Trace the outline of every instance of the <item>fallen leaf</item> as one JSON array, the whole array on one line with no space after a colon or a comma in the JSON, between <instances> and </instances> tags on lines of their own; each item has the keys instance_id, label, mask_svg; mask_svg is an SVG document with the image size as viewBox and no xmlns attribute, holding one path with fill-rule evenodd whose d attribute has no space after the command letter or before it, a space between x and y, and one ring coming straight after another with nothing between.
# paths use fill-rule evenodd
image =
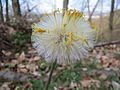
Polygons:
<instances>
[{"instance_id":1,"label":"fallen leaf","mask_svg":"<svg viewBox=\"0 0 120 90\"><path fill-rule=\"evenodd\" d=\"M94 83L98 89L100 86L100 81L98 80L91 80L91 83Z\"/></svg>"},{"instance_id":2,"label":"fallen leaf","mask_svg":"<svg viewBox=\"0 0 120 90\"><path fill-rule=\"evenodd\" d=\"M40 72L34 71L36 72L31 73L35 76L41 77L39 76L41 76Z\"/></svg>"},{"instance_id":3,"label":"fallen leaf","mask_svg":"<svg viewBox=\"0 0 120 90\"><path fill-rule=\"evenodd\" d=\"M32 72L35 72L38 68L38 66L34 64L30 64L26 65L26 68Z\"/></svg>"},{"instance_id":4,"label":"fallen leaf","mask_svg":"<svg viewBox=\"0 0 120 90\"><path fill-rule=\"evenodd\" d=\"M2 50L2 53L7 56L10 56L12 53L9 51Z\"/></svg>"},{"instance_id":5,"label":"fallen leaf","mask_svg":"<svg viewBox=\"0 0 120 90\"><path fill-rule=\"evenodd\" d=\"M25 60L25 53L23 51L18 58L18 61L21 62Z\"/></svg>"},{"instance_id":6,"label":"fallen leaf","mask_svg":"<svg viewBox=\"0 0 120 90\"><path fill-rule=\"evenodd\" d=\"M103 60L108 60L109 59L107 55L106 57L105 55L100 58Z\"/></svg>"},{"instance_id":7,"label":"fallen leaf","mask_svg":"<svg viewBox=\"0 0 120 90\"><path fill-rule=\"evenodd\" d=\"M34 59L34 61L36 61L40 59L40 57L39 56L35 56Z\"/></svg>"},{"instance_id":8,"label":"fallen leaf","mask_svg":"<svg viewBox=\"0 0 120 90\"><path fill-rule=\"evenodd\" d=\"M83 87L88 87L90 85L91 81L92 80L83 80L82 79L81 84Z\"/></svg>"},{"instance_id":9,"label":"fallen leaf","mask_svg":"<svg viewBox=\"0 0 120 90\"><path fill-rule=\"evenodd\" d=\"M70 86L73 87L77 87L77 83L73 82L71 82Z\"/></svg>"},{"instance_id":10,"label":"fallen leaf","mask_svg":"<svg viewBox=\"0 0 120 90\"><path fill-rule=\"evenodd\" d=\"M9 86L7 85L9 84L4 83L0 88L0 90L10 90Z\"/></svg>"},{"instance_id":11,"label":"fallen leaf","mask_svg":"<svg viewBox=\"0 0 120 90\"><path fill-rule=\"evenodd\" d=\"M26 66L22 64L20 64L19 63L18 68L25 68Z\"/></svg>"},{"instance_id":12,"label":"fallen leaf","mask_svg":"<svg viewBox=\"0 0 120 90\"><path fill-rule=\"evenodd\" d=\"M82 68L83 71L87 71L89 69L85 68Z\"/></svg>"},{"instance_id":13,"label":"fallen leaf","mask_svg":"<svg viewBox=\"0 0 120 90\"><path fill-rule=\"evenodd\" d=\"M18 70L23 73L27 73L29 71L25 68L21 68L23 69Z\"/></svg>"},{"instance_id":14,"label":"fallen leaf","mask_svg":"<svg viewBox=\"0 0 120 90\"><path fill-rule=\"evenodd\" d=\"M18 60L12 60L11 63L16 64L18 64Z\"/></svg>"},{"instance_id":15,"label":"fallen leaf","mask_svg":"<svg viewBox=\"0 0 120 90\"><path fill-rule=\"evenodd\" d=\"M105 74L101 74L99 78L102 79L106 79L107 77L107 75Z\"/></svg>"},{"instance_id":16,"label":"fallen leaf","mask_svg":"<svg viewBox=\"0 0 120 90\"><path fill-rule=\"evenodd\" d=\"M32 84L28 82L29 83L27 83L23 86L22 90L26 90L31 87L32 87ZM30 88L30 90L31 90L31 89Z\"/></svg>"}]
</instances>

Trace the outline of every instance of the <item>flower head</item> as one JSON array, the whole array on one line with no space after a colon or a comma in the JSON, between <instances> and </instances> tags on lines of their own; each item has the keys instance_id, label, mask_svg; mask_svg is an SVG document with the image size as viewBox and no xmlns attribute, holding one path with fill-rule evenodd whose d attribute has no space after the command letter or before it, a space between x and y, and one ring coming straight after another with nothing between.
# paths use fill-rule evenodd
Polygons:
<instances>
[{"instance_id":1,"label":"flower head","mask_svg":"<svg viewBox=\"0 0 120 90\"><path fill-rule=\"evenodd\" d=\"M95 40L96 32L95 26L91 25L89 22L84 19L84 14L75 10L67 10L69 11L61 10L62 11L58 10L50 14L48 14L42 17L41 21L38 23L33 25L32 28L33 28L32 37L33 46L35 47L39 55L40 55L45 58L48 62L52 62L57 59L57 63L62 64L67 64L75 62L81 60L88 55L88 50L91 48L93 48Z\"/></svg>"}]
</instances>

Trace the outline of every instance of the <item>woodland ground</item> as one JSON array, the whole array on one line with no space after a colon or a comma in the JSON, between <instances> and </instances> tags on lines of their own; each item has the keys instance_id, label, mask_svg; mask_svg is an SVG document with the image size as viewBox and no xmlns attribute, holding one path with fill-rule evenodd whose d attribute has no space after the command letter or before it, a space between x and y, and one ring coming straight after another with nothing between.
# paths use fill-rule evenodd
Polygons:
<instances>
[{"instance_id":1,"label":"woodland ground","mask_svg":"<svg viewBox=\"0 0 120 90\"><path fill-rule=\"evenodd\" d=\"M50 66L50 64L46 62L39 56L38 55L33 47L32 47L30 39L31 35L30 31L32 30L28 28L25 31L23 27L20 31L19 28L15 28L1 24L0 27L0 48L1 52L0 61L0 90L43 90L45 84L48 78ZM120 90L120 45L118 44L114 44L110 45L107 45L99 47L96 47L94 50L90 52L90 56L84 60L70 65L64 66L66 65L57 65L57 66L53 74L52 82L51 82L49 90ZM12 75L11 77L11 72L15 76L22 74L24 76L28 76L22 79L23 80L15 79Z\"/></svg>"}]
</instances>

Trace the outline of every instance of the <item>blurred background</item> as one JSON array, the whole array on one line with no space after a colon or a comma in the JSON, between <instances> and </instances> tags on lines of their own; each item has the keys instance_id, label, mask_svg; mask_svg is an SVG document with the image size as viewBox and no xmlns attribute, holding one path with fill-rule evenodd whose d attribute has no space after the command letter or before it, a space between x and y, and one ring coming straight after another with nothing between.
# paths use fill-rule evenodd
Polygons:
<instances>
[{"instance_id":1,"label":"blurred background","mask_svg":"<svg viewBox=\"0 0 120 90\"><path fill-rule=\"evenodd\" d=\"M39 56L36 51L32 46L31 41L31 34L32 30L31 25L40 21L41 18L44 14L53 12L54 10L69 9L75 9L85 14L85 19L91 23L97 26L98 34L98 39L96 44L94 48L90 51L90 55L82 61L67 66L63 65L57 65L56 69L53 75L52 82L49 90L120 90L120 0L0 0L0 90L43 90L45 84L49 74L50 67L50 63L48 63Z\"/></svg>"},{"instance_id":2,"label":"blurred background","mask_svg":"<svg viewBox=\"0 0 120 90\"><path fill-rule=\"evenodd\" d=\"M0 0L0 23L6 23L10 25L20 24L30 23L37 22L39 21L41 16L46 13L49 13L55 10L62 9L67 7L67 9L75 9L79 11L84 13L86 15L86 19L90 20L89 21L97 26L99 31L99 41L114 40L119 39L120 37L120 13L120 0ZM22 20L19 20L20 19ZM23 28L23 25L22 26Z\"/></svg>"}]
</instances>

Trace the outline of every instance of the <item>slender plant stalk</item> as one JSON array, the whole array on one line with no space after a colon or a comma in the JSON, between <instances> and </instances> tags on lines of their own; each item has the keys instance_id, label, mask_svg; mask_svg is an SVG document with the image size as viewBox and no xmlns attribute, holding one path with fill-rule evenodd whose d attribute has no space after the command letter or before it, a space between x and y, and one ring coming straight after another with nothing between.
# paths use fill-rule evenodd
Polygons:
<instances>
[{"instance_id":1,"label":"slender plant stalk","mask_svg":"<svg viewBox=\"0 0 120 90\"><path fill-rule=\"evenodd\" d=\"M45 86L44 90L48 90L52 77L53 72L56 66L57 60L55 60L52 64L50 72L47 83Z\"/></svg>"}]
</instances>

